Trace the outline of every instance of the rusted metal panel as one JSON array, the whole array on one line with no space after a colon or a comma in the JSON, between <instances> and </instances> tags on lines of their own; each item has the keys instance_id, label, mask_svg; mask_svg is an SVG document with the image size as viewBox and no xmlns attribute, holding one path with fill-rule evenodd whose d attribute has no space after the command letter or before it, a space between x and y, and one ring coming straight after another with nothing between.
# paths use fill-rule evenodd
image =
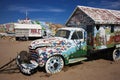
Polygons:
<instances>
[{"instance_id":1,"label":"rusted metal panel","mask_svg":"<svg viewBox=\"0 0 120 80\"><path fill-rule=\"evenodd\" d=\"M81 27L85 27L85 25L93 25L95 23L93 19L90 18L92 17L90 17L83 12L82 10L78 9L77 8L70 18L66 24L68 26L72 26Z\"/></svg>"},{"instance_id":2,"label":"rusted metal panel","mask_svg":"<svg viewBox=\"0 0 120 80\"><path fill-rule=\"evenodd\" d=\"M120 24L120 11L112 10L105 9L95 8L80 6L78 6L78 8L88 15L90 17L95 21L95 24Z\"/></svg>"}]
</instances>

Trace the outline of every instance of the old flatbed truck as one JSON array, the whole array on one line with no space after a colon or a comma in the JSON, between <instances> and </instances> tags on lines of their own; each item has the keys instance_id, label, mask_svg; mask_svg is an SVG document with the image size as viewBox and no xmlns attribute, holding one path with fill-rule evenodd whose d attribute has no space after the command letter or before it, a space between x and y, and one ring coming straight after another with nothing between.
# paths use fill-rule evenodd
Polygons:
<instances>
[{"instance_id":1,"label":"old flatbed truck","mask_svg":"<svg viewBox=\"0 0 120 80\"><path fill-rule=\"evenodd\" d=\"M66 25L70 27L61 28L58 30L55 36L56 37L53 37L45 39L39 39L31 42L30 46L29 47L30 54L28 56L21 53L17 56L17 64L19 67L21 72L27 74L32 74L37 67L44 67L47 73L53 74L56 73L60 72L64 66L65 65L81 61L86 60L89 56L90 54L98 52L98 51L107 50L111 48L113 48L114 49L112 53L110 53L111 56L114 61L120 60L120 22L115 22L111 23L108 18L108 22L105 22L104 19L99 21L100 20L94 20L93 22L93 17L91 20L90 16L87 16L86 18L87 12L83 13L83 10L91 11L91 12L96 10L97 11L103 11L103 12L107 11L105 14L107 16L108 12L110 16L110 13L106 10L104 9L100 9L85 7L78 6L66 24ZM79 22L80 25L73 26L72 23L74 20ZM88 20L81 20L81 18L79 18L82 14L82 19L86 19ZM85 26L83 23L88 23L89 20L89 24ZM98 13L99 17L101 16ZM81 15L78 15L76 14L80 14ZM76 19L74 19L75 17L76 17ZM113 12L115 13L114 10ZM110 17L112 17L111 15ZM89 19L87 19L88 17ZM102 19L101 17L100 19ZM119 20L120 21L120 17ZM111 14L112 16L112 13ZM76 20L77 19L79 20Z\"/></svg>"}]
</instances>

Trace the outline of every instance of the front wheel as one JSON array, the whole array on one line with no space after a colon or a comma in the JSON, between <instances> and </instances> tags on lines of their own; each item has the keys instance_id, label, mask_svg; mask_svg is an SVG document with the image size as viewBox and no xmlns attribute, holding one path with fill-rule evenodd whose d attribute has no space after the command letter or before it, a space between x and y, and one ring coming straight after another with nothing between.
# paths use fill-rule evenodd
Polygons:
<instances>
[{"instance_id":1,"label":"front wheel","mask_svg":"<svg viewBox=\"0 0 120 80\"><path fill-rule=\"evenodd\" d=\"M120 60L120 47L119 49L115 49L113 52L113 60L116 61Z\"/></svg>"},{"instance_id":2,"label":"front wheel","mask_svg":"<svg viewBox=\"0 0 120 80\"><path fill-rule=\"evenodd\" d=\"M46 63L45 68L46 72L52 74L60 72L64 66L64 62L61 56L53 56L49 58Z\"/></svg>"}]
</instances>

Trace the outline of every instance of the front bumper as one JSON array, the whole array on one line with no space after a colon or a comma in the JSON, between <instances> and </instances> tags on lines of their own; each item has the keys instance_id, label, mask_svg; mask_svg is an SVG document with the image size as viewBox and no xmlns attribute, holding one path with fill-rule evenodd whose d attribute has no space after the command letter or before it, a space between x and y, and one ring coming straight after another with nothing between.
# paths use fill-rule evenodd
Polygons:
<instances>
[{"instance_id":1,"label":"front bumper","mask_svg":"<svg viewBox=\"0 0 120 80\"><path fill-rule=\"evenodd\" d=\"M23 74L28 74L29 75L35 72L35 70L38 66L38 63L36 61L32 60L31 59L29 63L25 63L20 61L20 56L18 55L16 59L17 64L20 70Z\"/></svg>"}]
</instances>

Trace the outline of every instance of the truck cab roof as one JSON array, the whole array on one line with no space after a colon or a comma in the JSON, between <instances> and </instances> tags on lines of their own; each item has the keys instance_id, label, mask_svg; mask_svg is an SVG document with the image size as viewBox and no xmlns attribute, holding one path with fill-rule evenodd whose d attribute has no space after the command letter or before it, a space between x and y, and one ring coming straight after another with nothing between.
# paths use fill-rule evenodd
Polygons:
<instances>
[{"instance_id":1,"label":"truck cab roof","mask_svg":"<svg viewBox=\"0 0 120 80\"><path fill-rule=\"evenodd\" d=\"M83 28L71 27L63 27L65 28L61 28L57 30L63 30L76 31L84 31L84 29Z\"/></svg>"}]
</instances>

